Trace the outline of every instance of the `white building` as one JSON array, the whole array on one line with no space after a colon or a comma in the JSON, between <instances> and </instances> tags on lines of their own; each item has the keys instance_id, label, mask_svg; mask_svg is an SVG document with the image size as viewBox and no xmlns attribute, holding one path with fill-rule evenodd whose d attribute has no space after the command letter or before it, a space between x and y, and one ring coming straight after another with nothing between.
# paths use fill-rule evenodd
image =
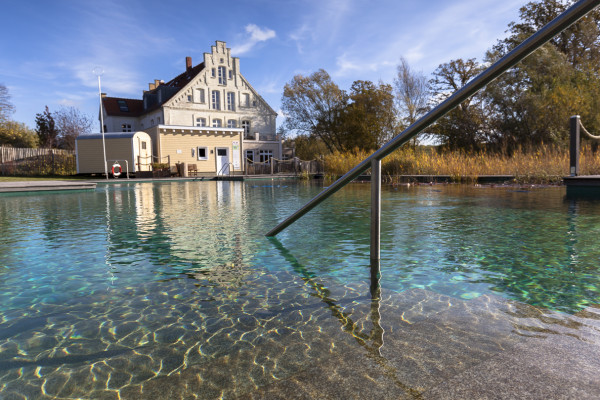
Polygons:
<instances>
[{"instance_id":1,"label":"white building","mask_svg":"<svg viewBox=\"0 0 600 400\"><path fill-rule=\"evenodd\" d=\"M128 99L103 96L103 106L104 128L106 132L128 132L142 130L148 132L151 136L160 128L178 127L243 128L242 156L254 162L268 162L270 157L282 159L281 138L276 135L276 113L241 74L239 58L231 56L231 52L223 41L216 41L210 52L203 55L203 62L194 66L191 57L185 58L185 71L169 81L155 80L143 94L143 99ZM153 137L153 154L158 154L158 137Z\"/></svg>"}]
</instances>

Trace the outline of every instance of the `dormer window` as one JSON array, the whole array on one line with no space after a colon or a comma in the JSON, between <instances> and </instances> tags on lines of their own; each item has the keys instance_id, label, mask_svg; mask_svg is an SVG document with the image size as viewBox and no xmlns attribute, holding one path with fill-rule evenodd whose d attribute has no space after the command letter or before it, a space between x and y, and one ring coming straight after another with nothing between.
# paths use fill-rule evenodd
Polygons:
<instances>
[{"instance_id":1,"label":"dormer window","mask_svg":"<svg viewBox=\"0 0 600 400\"><path fill-rule=\"evenodd\" d=\"M127 104L125 100L119 100L117 101L119 108L119 110L122 112L129 112L129 109Z\"/></svg>"}]
</instances>

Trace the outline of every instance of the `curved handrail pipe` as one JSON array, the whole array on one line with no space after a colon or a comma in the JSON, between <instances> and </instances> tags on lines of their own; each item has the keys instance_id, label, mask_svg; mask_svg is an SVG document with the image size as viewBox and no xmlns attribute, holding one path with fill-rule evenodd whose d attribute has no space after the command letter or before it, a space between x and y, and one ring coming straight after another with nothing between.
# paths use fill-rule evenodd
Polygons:
<instances>
[{"instance_id":1,"label":"curved handrail pipe","mask_svg":"<svg viewBox=\"0 0 600 400\"><path fill-rule=\"evenodd\" d=\"M580 19L600 4L600 0L580 0L500 59L410 126L345 174L326 189L321 192L306 204L266 234L266 236L274 236L290 225L323 201L370 168L372 159L381 160L471 96L558 34Z\"/></svg>"}]
</instances>

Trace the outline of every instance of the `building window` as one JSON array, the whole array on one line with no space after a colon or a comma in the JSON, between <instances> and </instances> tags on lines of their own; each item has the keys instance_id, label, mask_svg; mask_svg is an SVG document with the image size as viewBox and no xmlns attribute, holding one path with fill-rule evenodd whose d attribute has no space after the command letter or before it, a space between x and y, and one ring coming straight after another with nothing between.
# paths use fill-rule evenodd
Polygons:
<instances>
[{"instance_id":1,"label":"building window","mask_svg":"<svg viewBox=\"0 0 600 400\"><path fill-rule=\"evenodd\" d=\"M250 105L250 98L249 94L245 93L243 95L243 103L245 107L249 107Z\"/></svg>"},{"instance_id":2,"label":"building window","mask_svg":"<svg viewBox=\"0 0 600 400\"><path fill-rule=\"evenodd\" d=\"M206 127L206 118L198 117L195 122L197 127Z\"/></svg>"},{"instance_id":3,"label":"building window","mask_svg":"<svg viewBox=\"0 0 600 400\"><path fill-rule=\"evenodd\" d=\"M200 160L208 160L208 151L207 147L197 147L197 159Z\"/></svg>"},{"instance_id":4,"label":"building window","mask_svg":"<svg viewBox=\"0 0 600 400\"><path fill-rule=\"evenodd\" d=\"M192 95L188 95L187 97L187 101L189 102L193 102L193 97Z\"/></svg>"},{"instance_id":5,"label":"building window","mask_svg":"<svg viewBox=\"0 0 600 400\"><path fill-rule=\"evenodd\" d=\"M222 121L219 119L213 119L212 123L212 127L218 128L222 127Z\"/></svg>"},{"instance_id":6,"label":"building window","mask_svg":"<svg viewBox=\"0 0 600 400\"><path fill-rule=\"evenodd\" d=\"M119 108L119 110L122 112L129 112L128 106L125 100L119 100L117 101Z\"/></svg>"},{"instance_id":7,"label":"building window","mask_svg":"<svg viewBox=\"0 0 600 400\"><path fill-rule=\"evenodd\" d=\"M246 157L246 161L248 164L252 164L254 161L254 151L252 150L247 150L245 151Z\"/></svg>"},{"instance_id":8,"label":"building window","mask_svg":"<svg viewBox=\"0 0 600 400\"><path fill-rule=\"evenodd\" d=\"M251 127L250 121L246 120L244 120L241 122L241 126L244 130L244 133L245 137L249 136Z\"/></svg>"},{"instance_id":9,"label":"building window","mask_svg":"<svg viewBox=\"0 0 600 400\"><path fill-rule=\"evenodd\" d=\"M201 103L205 103L205 93L204 89L197 89L197 94L198 102Z\"/></svg>"},{"instance_id":10,"label":"building window","mask_svg":"<svg viewBox=\"0 0 600 400\"><path fill-rule=\"evenodd\" d=\"M218 69L218 80L219 84L226 84L226 68L223 66L219 66Z\"/></svg>"},{"instance_id":11,"label":"building window","mask_svg":"<svg viewBox=\"0 0 600 400\"><path fill-rule=\"evenodd\" d=\"M227 95L227 110L231 111L235 111L235 93L233 92L228 92Z\"/></svg>"},{"instance_id":12,"label":"building window","mask_svg":"<svg viewBox=\"0 0 600 400\"><path fill-rule=\"evenodd\" d=\"M230 128L234 128L238 127L235 125L237 125L236 120L232 119L229 119L227 122L227 127Z\"/></svg>"},{"instance_id":13,"label":"building window","mask_svg":"<svg viewBox=\"0 0 600 400\"><path fill-rule=\"evenodd\" d=\"M211 75L213 78L216 77L216 70L217 69L213 68L211 70Z\"/></svg>"},{"instance_id":14,"label":"building window","mask_svg":"<svg viewBox=\"0 0 600 400\"><path fill-rule=\"evenodd\" d=\"M229 76L229 79L233 79L233 74L231 68L228 72Z\"/></svg>"},{"instance_id":15,"label":"building window","mask_svg":"<svg viewBox=\"0 0 600 400\"><path fill-rule=\"evenodd\" d=\"M154 119L151 119L151 126L154 126Z\"/></svg>"},{"instance_id":16,"label":"building window","mask_svg":"<svg viewBox=\"0 0 600 400\"><path fill-rule=\"evenodd\" d=\"M147 148L147 143L144 141L142 141L141 144L141 148L142 150L146 150Z\"/></svg>"},{"instance_id":17,"label":"building window","mask_svg":"<svg viewBox=\"0 0 600 400\"><path fill-rule=\"evenodd\" d=\"M273 151L271 150L260 150L259 153L259 162L264 163L270 163L271 158L273 157Z\"/></svg>"},{"instance_id":18,"label":"building window","mask_svg":"<svg viewBox=\"0 0 600 400\"><path fill-rule=\"evenodd\" d=\"M220 92L218 91L212 91L212 109L220 110Z\"/></svg>"},{"instance_id":19,"label":"building window","mask_svg":"<svg viewBox=\"0 0 600 400\"><path fill-rule=\"evenodd\" d=\"M121 129L122 127L122 132L132 132L132 128L131 124L122 124Z\"/></svg>"}]
</instances>

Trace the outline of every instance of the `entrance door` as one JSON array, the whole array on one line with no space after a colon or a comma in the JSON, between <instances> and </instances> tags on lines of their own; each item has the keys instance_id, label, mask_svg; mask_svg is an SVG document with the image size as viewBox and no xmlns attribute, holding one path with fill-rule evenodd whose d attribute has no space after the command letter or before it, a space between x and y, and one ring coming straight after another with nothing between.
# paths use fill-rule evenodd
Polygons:
<instances>
[{"instance_id":1,"label":"entrance door","mask_svg":"<svg viewBox=\"0 0 600 400\"><path fill-rule=\"evenodd\" d=\"M151 171L151 143L147 140L139 136L134 136L133 141L133 154L134 160L133 172L142 171Z\"/></svg>"},{"instance_id":2,"label":"entrance door","mask_svg":"<svg viewBox=\"0 0 600 400\"><path fill-rule=\"evenodd\" d=\"M139 142L139 149L140 155L139 164L139 171L151 171L151 162L152 162L149 143L140 139Z\"/></svg>"},{"instance_id":3,"label":"entrance door","mask_svg":"<svg viewBox=\"0 0 600 400\"><path fill-rule=\"evenodd\" d=\"M217 175L229 175L229 163L228 148L216 148L216 159Z\"/></svg>"}]
</instances>

